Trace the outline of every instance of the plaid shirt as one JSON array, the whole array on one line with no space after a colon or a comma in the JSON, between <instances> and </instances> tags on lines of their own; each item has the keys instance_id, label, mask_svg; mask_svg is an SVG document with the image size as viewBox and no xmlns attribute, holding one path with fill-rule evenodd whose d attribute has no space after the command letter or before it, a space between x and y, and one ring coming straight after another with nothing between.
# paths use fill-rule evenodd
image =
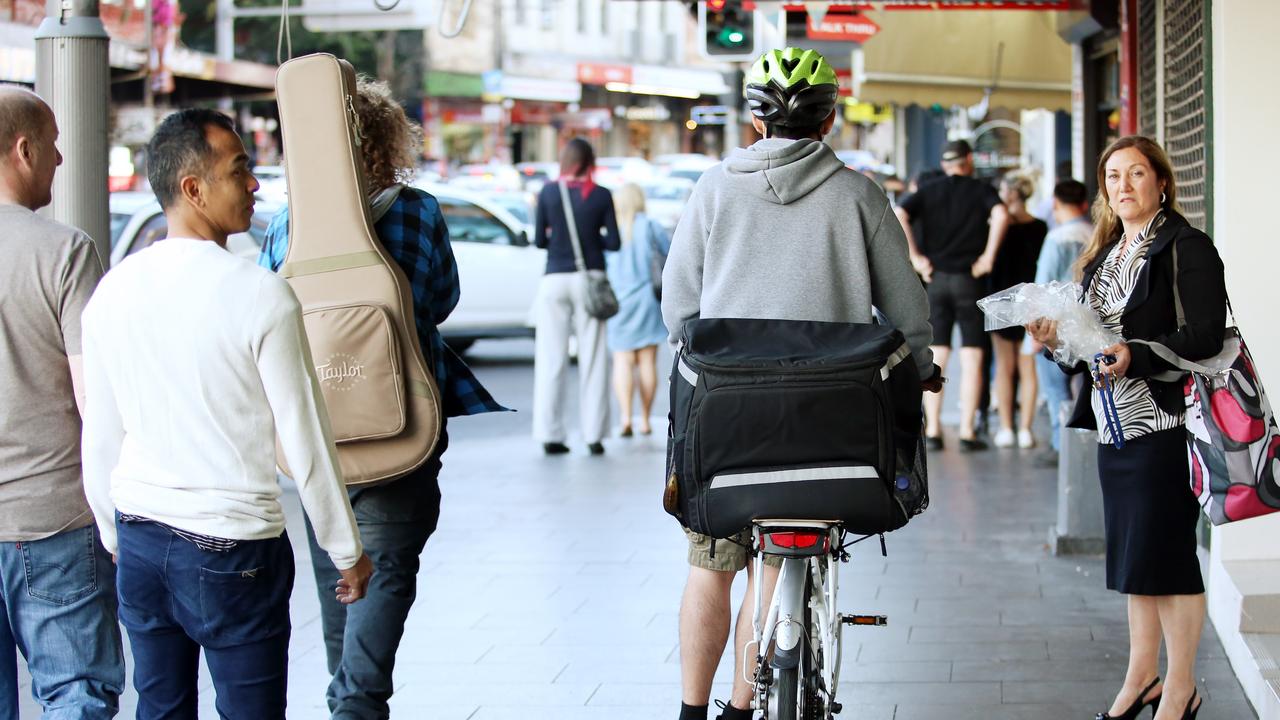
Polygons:
<instances>
[{"instance_id":1,"label":"plaid shirt","mask_svg":"<svg viewBox=\"0 0 1280 720\"><path fill-rule=\"evenodd\" d=\"M445 345L437 326L445 320L456 306L460 296L459 279L446 225L436 199L425 191L405 187L383 217L376 222L375 230L383 246L406 274L412 291L415 321L424 355L434 362L434 373L441 391L445 415L451 417L509 410L496 402L461 359ZM268 228L258 264L277 273L284 261L288 245L288 208L274 216Z\"/></svg>"}]
</instances>

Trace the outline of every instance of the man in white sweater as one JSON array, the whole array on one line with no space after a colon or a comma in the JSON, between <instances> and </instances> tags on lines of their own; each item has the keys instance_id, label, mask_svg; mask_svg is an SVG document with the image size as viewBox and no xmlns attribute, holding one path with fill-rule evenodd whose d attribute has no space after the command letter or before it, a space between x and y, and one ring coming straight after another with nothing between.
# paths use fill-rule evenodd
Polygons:
<instances>
[{"instance_id":1,"label":"man in white sweater","mask_svg":"<svg viewBox=\"0 0 1280 720\"><path fill-rule=\"evenodd\" d=\"M167 239L125 260L104 279L82 315L86 406L82 444L85 490L105 546L116 558L121 621L130 636L139 700L137 718L196 717L199 652L204 649L222 717L264 719L285 717L290 594L294 577L293 553L284 528L272 435L277 435L318 540L342 575L334 592L346 604L362 598L371 573L342 481L296 298L284 280L225 250L227 236L248 229L257 187L243 145L229 118L209 110L183 110L166 118L148 145L149 179L169 224Z\"/></svg>"}]
</instances>

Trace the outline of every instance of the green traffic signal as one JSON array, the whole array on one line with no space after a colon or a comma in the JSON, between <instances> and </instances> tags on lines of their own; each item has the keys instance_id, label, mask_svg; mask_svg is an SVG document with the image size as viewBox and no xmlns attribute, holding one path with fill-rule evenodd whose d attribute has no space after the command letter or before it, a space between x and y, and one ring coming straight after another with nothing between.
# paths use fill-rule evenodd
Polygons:
<instances>
[{"instance_id":1,"label":"green traffic signal","mask_svg":"<svg viewBox=\"0 0 1280 720\"><path fill-rule=\"evenodd\" d=\"M745 34L740 28L732 27L724 27L719 33L717 37L716 42L720 45L727 48L736 48L742 45L745 39Z\"/></svg>"}]
</instances>

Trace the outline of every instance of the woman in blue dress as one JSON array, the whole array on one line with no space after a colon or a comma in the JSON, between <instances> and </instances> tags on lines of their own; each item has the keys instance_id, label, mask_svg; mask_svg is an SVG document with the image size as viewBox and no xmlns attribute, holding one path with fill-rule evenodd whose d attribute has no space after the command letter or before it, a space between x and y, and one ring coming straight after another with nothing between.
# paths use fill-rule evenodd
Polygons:
<instances>
[{"instance_id":1,"label":"woman in blue dress","mask_svg":"<svg viewBox=\"0 0 1280 720\"><path fill-rule=\"evenodd\" d=\"M668 332L663 322L660 304L654 289L652 258L658 252L664 260L670 246L670 236L645 213L645 198L642 189L634 184L625 184L614 195L615 213L622 241L620 250L608 253L606 266L610 282L619 301L620 311L607 323L607 341L614 358L614 387L623 420L620 430L621 437L632 436L632 400L638 387L640 400L639 433L647 435L652 432L650 415L657 387L656 355L659 343L666 340Z\"/></svg>"}]
</instances>

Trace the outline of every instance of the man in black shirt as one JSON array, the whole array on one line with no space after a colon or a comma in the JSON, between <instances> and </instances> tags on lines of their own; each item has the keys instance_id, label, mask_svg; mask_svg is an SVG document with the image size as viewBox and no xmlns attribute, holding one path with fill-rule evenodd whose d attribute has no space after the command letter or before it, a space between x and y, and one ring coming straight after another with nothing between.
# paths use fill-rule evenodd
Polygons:
<instances>
[{"instance_id":1,"label":"man in black shirt","mask_svg":"<svg viewBox=\"0 0 1280 720\"><path fill-rule=\"evenodd\" d=\"M987 448L974 434L974 419L984 380L981 373L985 335L982 314L975 302L986 294L985 276L989 274L1010 219L993 187L972 177L974 169L971 146L962 140L949 143L944 149L942 164L945 177L925 182L895 210L908 241L912 263L928 286L935 360L944 369L949 358L953 327L959 325L962 345L960 356L962 368L961 391L960 449L967 451ZM941 427L942 392L926 396L926 438L930 449L942 448ZM917 238L912 230L912 222L918 220L924 233Z\"/></svg>"}]
</instances>

